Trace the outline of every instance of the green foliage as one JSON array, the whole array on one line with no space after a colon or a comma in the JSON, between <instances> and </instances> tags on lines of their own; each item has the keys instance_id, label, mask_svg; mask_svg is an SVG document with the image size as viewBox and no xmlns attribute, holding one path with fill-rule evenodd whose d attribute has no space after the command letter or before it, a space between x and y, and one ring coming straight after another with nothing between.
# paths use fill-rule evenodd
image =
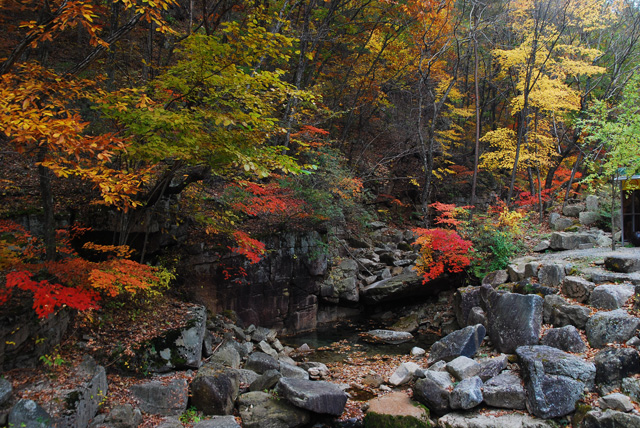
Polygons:
<instances>
[{"instance_id":1,"label":"green foliage","mask_svg":"<svg viewBox=\"0 0 640 428\"><path fill-rule=\"evenodd\" d=\"M586 180L592 180L602 177L616 177L620 175L632 176L640 171L640 164L637 160L640 156L640 75L634 75L625 86L621 99L617 104L610 106L603 101L597 101L590 109L588 118L577 123L588 133L587 142L593 144L591 161L592 172Z\"/></svg>"},{"instance_id":2,"label":"green foliage","mask_svg":"<svg viewBox=\"0 0 640 428\"><path fill-rule=\"evenodd\" d=\"M180 422L184 424L194 424L203 420L202 415L195 407L191 406L182 413L179 418Z\"/></svg>"},{"instance_id":3,"label":"green foliage","mask_svg":"<svg viewBox=\"0 0 640 428\"><path fill-rule=\"evenodd\" d=\"M471 271L478 279L493 271L506 268L510 260L519 252L523 250L521 235L524 228L522 223L527 221L525 214L519 211L510 211L504 204L490 208L486 214L475 214L473 220L463 232L473 242L474 254L472 260Z\"/></svg>"},{"instance_id":4,"label":"green foliage","mask_svg":"<svg viewBox=\"0 0 640 428\"><path fill-rule=\"evenodd\" d=\"M222 31L213 35L194 34L183 41L178 51L179 61L148 86L146 91L130 89L116 92L105 97L101 107L104 114L117 122L136 143L127 152L131 158L154 164L170 159L192 165L209 165L215 174L226 177L234 177L245 174L266 178L274 169L285 173L299 173L301 168L293 157L287 154L286 148L268 143L284 131L279 123L283 105L292 97L313 104L314 98L311 93L299 90L284 81L284 71L276 66L287 61L296 39L268 31L259 25L260 16L259 12L242 22L228 23ZM261 66L264 58L270 58L269 67Z\"/></svg>"}]
</instances>

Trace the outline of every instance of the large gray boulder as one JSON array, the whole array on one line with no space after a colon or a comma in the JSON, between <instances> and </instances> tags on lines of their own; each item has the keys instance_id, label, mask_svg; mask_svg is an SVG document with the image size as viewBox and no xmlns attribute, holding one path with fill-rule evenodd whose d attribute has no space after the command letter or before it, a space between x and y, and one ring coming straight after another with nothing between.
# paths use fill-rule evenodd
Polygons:
<instances>
[{"instance_id":1,"label":"large gray boulder","mask_svg":"<svg viewBox=\"0 0 640 428\"><path fill-rule=\"evenodd\" d=\"M533 370L533 364L540 361L545 374L566 376L581 382L589 389L593 387L596 375L596 368L594 364L586 361L579 357L562 351L556 348L542 345L536 346L526 346L520 347L516 350L523 372L528 369Z\"/></svg>"},{"instance_id":2,"label":"large gray boulder","mask_svg":"<svg viewBox=\"0 0 640 428\"><path fill-rule=\"evenodd\" d=\"M506 371L484 382L483 391L484 402L488 405L494 407L520 410L525 409L525 402L526 396L523 383L521 379L515 372L510 371Z\"/></svg>"},{"instance_id":3,"label":"large gray boulder","mask_svg":"<svg viewBox=\"0 0 640 428\"><path fill-rule=\"evenodd\" d=\"M480 287L476 286L469 286L467 287L461 287L456 290L453 297L453 306L457 321L459 326L463 326L471 325L466 322L473 308L481 306Z\"/></svg>"},{"instance_id":4,"label":"large gray boulder","mask_svg":"<svg viewBox=\"0 0 640 428\"><path fill-rule=\"evenodd\" d=\"M6 403L8 402L12 395L13 391L12 384L6 378L2 377L0 377L0 407L1 407Z\"/></svg>"},{"instance_id":5,"label":"large gray boulder","mask_svg":"<svg viewBox=\"0 0 640 428\"><path fill-rule=\"evenodd\" d=\"M209 362L214 363L218 363L228 367L235 368L239 368L241 361L241 356L238 350L234 346L228 343L216 349L213 353L209 358Z\"/></svg>"},{"instance_id":6,"label":"large gray boulder","mask_svg":"<svg viewBox=\"0 0 640 428\"><path fill-rule=\"evenodd\" d=\"M240 395L238 399L238 411L242 420L243 427L248 428L293 428L307 425L311 419L310 412L295 406L284 400L280 400L270 394L259 391L255 391Z\"/></svg>"},{"instance_id":7,"label":"large gray boulder","mask_svg":"<svg viewBox=\"0 0 640 428\"><path fill-rule=\"evenodd\" d=\"M140 408L146 413L151 414L168 416L182 414L187 407L188 397L188 385L185 379L175 379L166 384L158 381L153 381L132 386L130 390L139 403Z\"/></svg>"},{"instance_id":8,"label":"large gray boulder","mask_svg":"<svg viewBox=\"0 0 640 428\"><path fill-rule=\"evenodd\" d=\"M253 352L248 358L244 368L248 370L251 370L259 374L263 374L268 370L279 370L280 364L277 359L269 355L262 352Z\"/></svg>"},{"instance_id":9,"label":"large gray boulder","mask_svg":"<svg viewBox=\"0 0 640 428\"><path fill-rule=\"evenodd\" d=\"M507 368L508 358L506 354L502 354L498 356L483 358L477 361L480 366L480 370L478 374L483 381L486 381L496 376L500 373Z\"/></svg>"},{"instance_id":10,"label":"large gray boulder","mask_svg":"<svg viewBox=\"0 0 640 428\"><path fill-rule=\"evenodd\" d=\"M545 264L540 267L537 273L538 280L540 285L552 287L556 287L561 284L565 277L565 270L563 266L556 264Z\"/></svg>"},{"instance_id":11,"label":"large gray boulder","mask_svg":"<svg viewBox=\"0 0 640 428\"><path fill-rule=\"evenodd\" d=\"M586 351L587 347L576 327L572 325L568 325L560 328L554 328L547 330L541 340L541 344L559 349L563 351L575 353L581 353Z\"/></svg>"},{"instance_id":12,"label":"large gray boulder","mask_svg":"<svg viewBox=\"0 0 640 428\"><path fill-rule=\"evenodd\" d=\"M640 416L609 409L603 410L593 410L587 413L584 418L580 427L583 428L640 428Z\"/></svg>"},{"instance_id":13,"label":"large gray boulder","mask_svg":"<svg viewBox=\"0 0 640 428\"><path fill-rule=\"evenodd\" d=\"M102 415L98 415L94 420L91 427L95 426L102 427L101 423L111 428L137 428L143 421L142 413L139 408L135 407L128 403L126 404L115 405L105 417L102 422L98 420Z\"/></svg>"},{"instance_id":14,"label":"large gray boulder","mask_svg":"<svg viewBox=\"0 0 640 428\"><path fill-rule=\"evenodd\" d=\"M555 250L571 250L578 249L582 245L592 244L595 242L595 238L591 235L586 233L557 232L551 234L550 243L551 248Z\"/></svg>"},{"instance_id":15,"label":"large gray boulder","mask_svg":"<svg viewBox=\"0 0 640 428\"><path fill-rule=\"evenodd\" d=\"M609 270L616 272L627 273L636 272L640 271L640 257L616 256L605 257L605 267Z\"/></svg>"},{"instance_id":16,"label":"large gray boulder","mask_svg":"<svg viewBox=\"0 0 640 428\"><path fill-rule=\"evenodd\" d=\"M537 344L540 333L543 317L543 299L536 295L523 295L512 293L500 293L493 291L488 294L486 311L488 326L488 334L493 344L499 352L512 353L520 346Z\"/></svg>"},{"instance_id":17,"label":"large gray boulder","mask_svg":"<svg viewBox=\"0 0 640 428\"><path fill-rule=\"evenodd\" d=\"M568 414L574 411L578 400L582 397L586 385L592 385L595 377L595 366L580 359L557 349L545 346L524 346L516 350L521 366L527 394L527 410L536 416L544 419L560 417Z\"/></svg>"},{"instance_id":18,"label":"large gray boulder","mask_svg":"<svg viewBox=\"0 0 640 428\"><path fill-rule=\"evenodd\" d=\"M640 319L630 315L622 309L611 311L605 311L599 312L590 317L585 327L586 336L591 347L598 348L604 347L608 343L612 343L616 342L621 343L625 342L635 335L640 325Z\"/></svg>"},{"instance_id":19,"label":"large gray boulder","mask_svg":"<svg viewBox=\"0 0 640 428\"><path fill-rule=\"evenodd\" d=\"M427 360L429 365L441 360L448 362L462 355L471 358L475 355L483 340L486 332L485 327L480 324L473 326L469 326L449 334L431 346L429 356Z\"/></svg>"},{"instance_id":20,"label":"large gray boulder","mask_svg":"<svg viewBox=\"0 0 640 428\"><path fill-rule=\"evenodd\" d=\"M205 307L199 305L193 307L189 312L187 321L184 327L167 331L163 335L150 340L149 345L146 351L146 359L149 365L149 369L153 371L165 372L177 369L199 368L201 364L204 338L206 327L207 316Z\"/></svg>"},{"instance_id":21,"label":"large gray boulder","mask_svg":"<svg viewBox=\"0 0 640 428\"><path fill-rule=\"evenodd\" d=\"M585 204L579 203L577 204L571 204L565 205L562 211L565 216L574 217L578 217L581 212L585 211Z\"/></svg>"},{"instance_id":22,"label":"large gray boulder","mask_svg":"<svg viewBox=\"0 0 640 428\"><path fill-rule=\"evenodd\" d=\"M575 276L566 276L563 281L562 288L562 292L564 295L577 301L583 303L588 301L590 297L591 292L596 287L594 283L585 279L581 277Z\"/></svg>"},{"instance_id":23,"label":"large gray boulder","mask_svg":"<svg viewBox=\"0 0 640 428\"><path fill-rule=\"evenodd\" d=\"M590 305L600 309L607 309L611 310L618 309L625 305L629 298L634 295L635 287L629 284L603 284L594 288L590 296Z\"/></svg>"},{"instance_id":24,"label":"large gray boulder","mask_svg":"<svg viewBox=\"0 0 640 428\"><path fill-rule=\"evenodd\" d=\"M97 365L94 359L89 356L84 356L82 363L76 369L72 377L69 378L69 384L75 385L75 388L66 394L67 414L63 417L64 423L60 423L72 427L83 427L87 426L90 420L94 418L107 394L108 387L106 373L104 367Z\"/></svg>"},{"instance_id":25,"label":"large gray boulder","mask_svg":"<svg viewBox=\"0 0 640 428\"><path fill-rule=\"evenodd\" d=\"M276 390L287 400L296 406L320 414L327 414L337 416L341 415L347 402L347 394L336 385L325 381L314 381L301 379L285 378L281 378L278 383Z\"/></svg>"},{"instance_id":26,"label":"large gray boulder","mask_svg":"<svg viewBox=\"0 0 640 428\"><path fill-rule=\"evenodd\" d=\"M233 414L234 404L239 392L239 384L237 378L234 374L226 372L223 368L210 367L202 367L190 385L191 393L191 404L199 410L208 415L228 415Z\"/></svg>"},{"instance_id":27,"label":"large gray boulder","mask_svg":"<svg viewBox=\"0 0 640 428\"><path fill-rule=\"evenodd\" d=\"M377 304L384 302L413 297L419 297L431 295L433 291L423 285L423 278L412 270L407 270L400 274L374 283L362 289L362 298L365 304Z\"/></svg>"},{"instance_id":28,"label":"large gray boulder","mask_svg":"<svg viewBox=\"0 0 640 428\"><path fill-rule=\"evenodd\" d=\"M453 409L462 409L467 410L477 406L483 401L482 387L483 383L481 379L477 376L464 379L456 385L450 395L450 407Z\"/></svg>"},{"instance_id":29,"label":"large gray boulder","mask_svg":"<svg viewBox=\"0 0 640 428\"><path fill-rule=\"evenodd\" d=\"M599 212L584 211L586 212L581 212L579 215L579 220L581 225L585 226L589 226L594 224L601 220L601 216Z\"/></svg>"},{"instance_id":30,"label":"large gray boulder","mask_svg":"<svg viewBox=\"0 0 640 428\"><path fill-rule=\"evenodd\" d=\"M557 424L553 421L547 421L539 419L527 414L515 413L506 413L502 410L498 411L491 411L483 410L478 412L450 413L438 419L438 427L443 428L557 428Z\"/></svg>"},{"instance_id":31,"label":"large gray boulder","mask_svg":"<svg viewBox=\"0 0 640 428\"><path fill-rule=\"evenodd\" d=\"M49 414L40 406L35 401L24 399L20 399L13 407L9 413L8 422L8 427L33 428L48 428L53 426L53 420Z\"/></svg>"},{"instance_id":32,"label":"large gray boulder","mask_svg":"<svg viewBox=\"0 0 640 428\"><path fill-rule=\"evenodd\" d=\"M543 314L543 319L545 324L550 324L556 327L562 327L570 325L583 329L588 321L591 312L590 308L581 305L571 304L559 295L549 295L544 297Z\"/></svg>"},{"instance_id":33,"label":"large gray boulder","mask_svg":"<svg viewBox=\"0 0 640 428\"><path fill-rule=\"evenodd\" d=\"M601 393L609 393L615 389L620 389L623 379L636 374L640 372L640 356L635 348L607 348L598 352L594 358L594 362L596 369L596 382Z\"/></svg>"},{"instance_id":34,"label":"large gray boulder","mask_svg":"<svg viewBox=\"0 0 640 428\"><path fill-rule=\"evenodd\" d=\"M444 414L450 411L450 395L453 385L450 375L446 372L439 372L428 369L425 373L425 377L417 380L414 386L414 398L421 403L427 406L433 412L437 414Z\"/></svg>"},{"instance_id":35,"label":"large gray boulder","mask_svg":"<svg viewBox=\"0 0 640 428\"><path fill-rule=\"evenodd\" d=\"M478 375L481 369L481 365L474 360L469 358L465 356L460 356L448 363L445 369L451 374L458 380L462 380L468 378Z\"/></svg>"}]
</instances>

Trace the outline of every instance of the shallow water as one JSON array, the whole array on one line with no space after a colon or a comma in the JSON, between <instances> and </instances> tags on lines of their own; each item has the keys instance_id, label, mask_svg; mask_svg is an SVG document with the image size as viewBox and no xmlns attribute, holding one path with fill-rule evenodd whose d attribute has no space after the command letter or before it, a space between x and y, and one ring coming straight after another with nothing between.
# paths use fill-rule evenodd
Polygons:
<instances>
[{"instance_id":1,"label":"shallow water","mask_svg":"<svg viewBox=\"0 0 640 428\"><path fill-rule=\"evenodd\" d=\"M309 360L325 363L342 362L353 353L357 352L366 356L385 355L408 355L413 347L417 346L427 350L439 337L434 334L413 333L414 339L408 342L396 345L372 343L367 342L359 335L373 329L385 328L376 322L355 320L348 322L343 322L322 327L313 332L299 334L294 336L280 337L282 344L297 348L305 343L316 352L307 356Z\"/></svg>"}]
</instances>

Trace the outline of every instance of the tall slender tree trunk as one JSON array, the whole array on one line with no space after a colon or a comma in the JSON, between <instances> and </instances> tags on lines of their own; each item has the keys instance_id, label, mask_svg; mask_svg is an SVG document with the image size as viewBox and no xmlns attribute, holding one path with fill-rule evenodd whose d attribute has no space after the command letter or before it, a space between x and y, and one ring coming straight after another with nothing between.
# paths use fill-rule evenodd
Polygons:
<instances>
[{"instance_id":1,"label":"tall slender tree trunk","mask_svg":"<svg viewBox=\"0 0 640 428\"><path fill-rule=\"evenodd\" d=\"M477 188L477 180L479 160L479 143L481 128L481 116L479 95L478 66L478 44L476 35L476 31L478 23L477 15L474 14L474 31L473 35L474 55L474 79L475 101L475 116L476 120L475 127L474 165L473 170L472 184L470 200L469 204L473 206L475 204Z\"/></svg>"},{"instance_id":2,"label":"tall slender tree trunk","mask_svg":"<svg viewBox=\"0 0 640 428\"><path fill-rule=\"evenodd\" d=\"M44 222L43 229L43 239L45 246L45 255L47 260L54 260L56 256L55 227L54 207L53 194L51 186L51 171L47 168L39 164L38 171L40 194L43 211ZM39 150L37 158L39 163L44 162L47 152L47 148L43 146Z\"/></svg>"}]
</instances>

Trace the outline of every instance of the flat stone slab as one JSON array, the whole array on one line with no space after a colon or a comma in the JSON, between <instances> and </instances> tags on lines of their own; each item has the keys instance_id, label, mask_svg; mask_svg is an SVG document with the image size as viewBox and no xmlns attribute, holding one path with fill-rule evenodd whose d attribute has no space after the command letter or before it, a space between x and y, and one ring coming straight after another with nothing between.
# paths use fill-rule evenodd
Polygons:
<instances>
[{"instance_id":1,"label":"flat stone slab","mask_svg":"<svg viewBox=\"0 0 640 428\"><path fill-rule=\"evenodd\" d=\"M413 339L413 335L408 332L389 330L378 329L376 330L371 330L362 335L363 339L366 341L375 343L398 344L404 343L409 341Z\"/></svg>"},{"instance_id":2,"label":"flat stone slab","mask_svg":"<svg viewBox=\"0 0 640 428\"><path fill-rule=\"evenodd\" d=\"M398 391L373 399L368 402L369 406L367 413L371 412L384 415L397 416L409 416L425 422L428 418L427 413L423 407L419 407L416 403L412 401L406 393Z\"/></svg>"},{"instance_id":3,"label":"flat stone slab","mask_svg":"<svg viewBox=\"0 0 640 428\"><path fill-rule=\"evenodd\" d=\"M295 406L317 413L338 416L342 414L347 401L347 394L336 385L332 383L324 381L315 381L291 378L281 378L278 383L276 390Z\"/></svg>"},{"instance_id":4,"label":"flat stone slab","mask_svg":"<svg viewBox=\"0 0 640 428\"><path fill-rule=\"evenodd\" d=\"M622 309L611 311L602 311L597 313L590 317L585 327L586 335L590 345L595 348L599 348L603 347L608 343L616 342L621 343L625 342L635 335L640 325L640 319L630 315Z\"/></svg>"},{"instance_id":5,"label":"flat stone slab","mask_svg":"<svg viewBox=\"0 0 640 428\"><path fill-rule=\"evenodd\" d=\"M483 410L481 415L480 412L466 413L450 413L438 419L438 426L450 428L467 428L471 427L476 428L554 428L558 426L552 421L546 421L526 414L516 413L507 414L503 411L495 411Z\"/></svg>"}]
</instances>

